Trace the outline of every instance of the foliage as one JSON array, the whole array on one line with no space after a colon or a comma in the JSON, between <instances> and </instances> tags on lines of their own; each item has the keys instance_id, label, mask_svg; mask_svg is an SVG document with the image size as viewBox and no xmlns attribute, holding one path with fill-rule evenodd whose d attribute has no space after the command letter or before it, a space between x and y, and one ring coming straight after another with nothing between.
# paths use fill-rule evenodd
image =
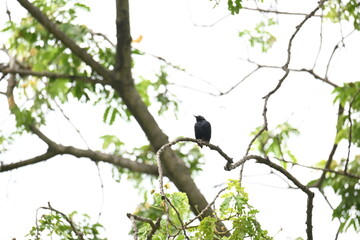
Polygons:
<instances>
[{"instance_id":1,"label":"foliage","mask_svg":"<svg viewBox=\"0 0 360 240\"><path fill-rule=\"evenodd\" d=\"M9 40L5 47L9 49L9 53L17 57L23 68L29 70L37 72L52 72L57 73L61 70L60 74L73 75L85 78L98 77L96 73L90 69L77 57L59 41L31 16L29 15L21 19L20 23L9 21L4 31L10 34ZM95 87L95 85L81 81L76 81L72 78L52 78L33 76L25 76L17 80L21 90L18 96L17 102L25 102L27 105L16 111L16 118L18 126L22 125L24 121L31 116L38 125L45 124L45 113L54 109L54 101L58 101L64 103L69 100L71 96L80 101L87 102L91 100L95 95L91 93L101 94L104 88ZM95 40L91 30L84 26L70 23L77 18L77 12L80 10L89 10L88 7L76 0L68 1L59 0L50 2L42 0L38 0L33 3L49 16L51 16L61 30L70 37L78 44L93 54L99 56L99 62L108 67L114 64L108 61L113 58L113 53L109 45L102 39ZM107 51L107 54L103 54L102 51Z\"/></svg>"},{"instance_id":2,"label":"foliage","mask_svg":"<svg viewBox=\"0 0 360 240\"><path fill-rule=\"evenodd\" d=\"M360 121L358 120L360 115L360 82L353 83L345 83L344 86L335 88L333 92L335 96L334 102L339 102L341 106L344 110L338 117L337 130L336 143L338 143L342 140L349 140L358 147L360 147ZM349 136L351 132L351 137Z\"/></svg>"},{"instance_id":3,"label":"foliage","mask_svg":"<svg viewBox=\"0 0 360 240\"><path fill-rule=\"evenodd\" d=\"M356 0L348 0L344 1L336 0L329 0L331 1L326 1L324 7L325 12L325 16L329 19L334 22L338 22L342 20L348 21L352 21L353 23L354 28L359 31L360 29L360 13L359 2Z\"/></svg>"},{"instance_id":4,"label":"foliage","mask_svg":"<svg viewBox=\"0 0 360 240\"><path fill-rule=\"evenodd\" d=\"M14 133L10 134L11 135L4 134L2 130L0 130L0 153L5 152L8 150L8 146L12 144L14 140Z\"/></svg>"},{"instance_id":5,"label":"foliage","mask_svg":"<svg viewBox=\"0 0 360 240\"><path fill-rule=\"evenodd\" d=\"M289 148L288 150L287 142L291 136L299 134L299 131L288 123L284 123L276 126L274 130L270 130L262 132L262 133L256 140L254 144L257 151L265 156L272 157L283 160L289 159L296 164L297 160L296 158L291 152ZM257 129L251 134L255 136L262 128L262 126ZM286 168L288 164L285 162L281 162L283 167Z\"/></svg>"},{"instance_id":6,"label":"foliage","mask_svg":"<svg viewBox=\"0 0 360 240\"><path fill-rule=\"evenodd\" d=\"M360 232L360 185L358 179L332 173L326 173L322 187L323 189L331 188L342 199L333 212L333 217L339 220L341 224L339 228L340 232L347 231L351 226L355 231ZM343 111L338 115L337 130L337 134L335 140L336 144L345 139L349 144L353 144L359 147L360 145L360 123L357 119L360 114L360 82L356 82L354 83L346 83L341 87L335 88L333 92L335 96L334 102L339 102ZM334 159L329 167L331 170L343 172L346 168L347 173L359 176L360 174L360 155L356 155L352 161L349 155L347 159L342 159L339 164ZM317 164L317 166L323 168L325 167L326 161L322 161ZM309 184L316 182L318 180L312 180Z\"/></svg>"},{"instance_id":7,"label":"foliage","mask_svg":"<svg viewBox=\"0 0 360 240\"><path fill-rule=\"evenodd\" d=\"M93 71L51 34L30 15L21 19L20 23L9 21L2 31L10 34L9 40L5 47L9 49L9 53L17 57L25 69L37 72L46 72L69 75L69 78L52 78L33 76L25 76L19 79L19 85L22 89L16 102L25 101L27 105L16 112L19 127L23 124L22 120L32 118L39 125L45 124L45 118L44 113L55 109L54 102L64 103L75 99L82 102L96 105L105 106L103 117L104 122L112 125L118 116L129 121L131 115L119 96L111 87L78 80L74 82L74 76L92 79L102 79L95 71ZM113 47L106 37L96 34L86 26L72 23L76 18L79 10L90 10L87 6L76 0L69 1L59 0L54 1L44 0L38 0L33 2L42 11L53 19L62 31L90 54L97 57L97 61L109 70L113 69L115 56ZM137 83L137 89L145 102L150 107L152 99L158 103L158 113L163 114L171 109L175 114L178 110L178 100L168 90L167 74L164 67L160 68L160 73L156 74L157 80L153 82L143 79ZM139 54L135 49L133 54ZM149 91L150 85L153 90ZM151 91L153 96L149 96Z\"/></svg>"},{"instance_id":8,"label":"foliage","mask_svg":"<svg viewBox=\"0 0 360 240\"><path fill-rule=\"evenodd\" d=\"M271 18L270 18L265 22L266 21L261 21L256 25L254 29L250 30L247 29L239 32L239 36L247 39L252 47L255 47L256 45L260 45L262 52L266 52L271 48L273 44L276 40L276 37L267 30L272 26L276 24L276 22Z\"/></svg>"},{"instance_id":9,"label":"foliage","mask_svg":"<svg viewBox=\"0 0 360 240\"><path fill-rule=\"evenodd\" d=\"M144 103L148 106L152 105L152 103L154 100L161 106L155 106L159 109L157 111L158 115L162 115L170 110L176 115L178 111L179 107L178 102L179 104L179 100L174 95L170 93L168 87L170 83L168 79L168 74L166 70L166 66L162 65L164 66L160 66L160 71L154 75L156 79L152 81L147 79L141 78L139 82L136 83L137 90L141 96Z\"/></svg>"},{"instance_id":10,"label":"foliage","mask_svg":"<svg viewBox=\"0 0 360 240\"><path fill-rule=\"evenodd\" d=\"M228 9L231 13L231 14L235 15L233 14L238 14L240 10L242 7L241 0L228 0Z\"/></svg>"},{"instance_id":11,"label":"foliage","mask_svg":"<svg viewBox=\"0 0 360 240\"><path fill-rule=\"evenodd\" d=\"M169 212L167 214L165 206L167 204L165 199L158 193L153 194L153 204L145 203L140 205L137 209L134 214L140 216L149 218L155 221L159 218L162 218L161 223L159 228L151 239L167 239L167 236L172 236L176 239L184 239L183 228L179 219L179 215L186 228L187 235L193 240L208 239L224 239L239 240L248 238L256 240L261 240L272 239L267 235L267 231L262 229L260 224L256 219L257 210L252 207L248 202L248 196L237 180L229 180L226 191L220 197L222 200L216 214L219 219L226 222L227 221L232 224L232 229L230 237L221 236L219 232L217 232L216 227L217 218L213 217L206 217L202 219L198 225L189 226L185 223L190 219L190 208L186 194L178 192L165 195L171 202L174 208L168 205ZM140 239L145 239L152 229L147 222L137 222Z\"/></svg>"},{"instance_id":12,"label":"foliage","mask_svg":"<svg viewBox=\"0 0 360 240\"><path fill-rule=\"evenodd\" d=\"M224 199L220 206L219 210L221 219L228 219L232 221L233 229L232 235L229 239L233 240L238 239L243 239L247 238L259 240L273 239L269 237L267 231L262 229L260 223L256 219L256 215L259 211L255 209L249 204L248 194L244 190L244 189L237 180L229 180L227 184L227 191L220 197Z\"/></svg>"},{"instance_id":13,"label":"foliage","mask_svg":"<svg viewBox=\"0 0 360 240\"><path fill-rule=\"evenodd\" d=\"M37 225L32 228L27 236L29 240L34 239L45 239L49 237L52 239L53 237L57 236L56 240L57 239L66 240L72 240L79 239L75 232L73 227L68 221L69 218L76 228L76 231L82 235L83 239L100 240L105 240L108 238L103 238L102 235L103 226L98 223L91 224L89 215L83 214L81 218L81 221L76 224L72 220L77 217L77 212L75 211L68 215L66 220L65 216L58 212L54 211L49 211L51 213L42 215L40 219L37 220Z\"/></svg>"},{"instance_id":14,"label":"foliage","mask_svg":"<svg viewBox=\"0 0 360 240\"><path fill-rule=\"evenodd\" d=\"M333 212L333 217L339 220L341 224L339 228L340 232L346 232L351 226L355 231L360 232L360 184L358 179L350 178L346 176L338 175L334 173L328 173L324 181L323 186L325 188L331 188L335 193L341 197L341 201L340 202ZM360 175L360 155L356 155L354 160L350 161L349 160L348 173L356 175ZM346 163L346 159L342 159L340 163L335 165L332 169L336 171L342 171L344 168Z\"/></svg>"}]
</instances>

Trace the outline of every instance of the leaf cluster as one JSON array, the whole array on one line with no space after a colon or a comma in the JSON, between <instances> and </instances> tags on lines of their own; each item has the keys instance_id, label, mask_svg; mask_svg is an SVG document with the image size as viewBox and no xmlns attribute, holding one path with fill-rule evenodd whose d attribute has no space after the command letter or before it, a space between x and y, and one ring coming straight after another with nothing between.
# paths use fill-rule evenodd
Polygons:
<instances>
[{"instance_id":1,"label":"leaf cluster","mask_svg":"<svg viewBox=\"0 0 360 240\"><path fill-rule=\"evenodd\" d=\"M41 218L37 220L37 225L32 228L27 236L29 240L36 239L43 239L57 237L56 239L67 240L75 240L79 239L78 233L82 235L82 239L97 240L106 240L107 238L102 237L102 233L103 227L101 224L97 223L92 224L90 221L90 217L86 214L83 214L80 218L82 220L73 226L67 221L63 215L57 212L52 211L48 214L41 215ZM76 210L67 216L72 222L77 214ZM73 227L75 226L77 233L76 233Z\"/></svg>"},{"instance_id":2,"label":"leaf cluster","mask_svg":"<svg viewBox=\"0 0 360 240\"><path fill-rule=\"evenodd\" d=\"M255 28L250 30L246 29L242 31L239 32L239 36L248 40L251 46L251 47L255 47L256 45L260 46L263 53L268 51L276 41L276 37L268 30L271 26L275 25L277 23L272 19L274 18L268 18L267 21L260 21L260 22L256 24Z\"/></svg>"},{"instance_id":3,"label":"leaf cluster","mask_svg":"<svg viewBox=\"0 0 360 240\"><path fill-rule=\"evenodd\" d=\"M358 147L360 147L360 94L360 82L356 82L352 83L345 83L342 87L338 87L334 89L333 93L335 94L334 102L339 102L344 111L338 116L337 129L336 143L338 143L342 140L349 140ZM350 131L351 133L351 140L350 137Z\"/></svg>"},{"instance_id":4,"label":"leaf cluster","mask_svg":"<svg viewBox=\"0 0 360 240\"><path fill-rule=\"evenodd\" d=\"M360 31L360 9L359 2L356 0L348 0L344 1L338 0L331 0L326 2L323 8L324 8L325 12L325 16L333 22L338 22L342 20L348 21L352 21L353 25L356 30Z\"/></svg>"},{"instance_id":5,"label":"leaf cluster","mask_svg":"<svg viewBox=\"0 0 360 240\"><path fill-rule=\"evenodd\" d=\"M169 87L170 83L168 79L168 75L167 70L165 65L161 65L159 72L155 74L155 79L153 80L148 79L141 77L136 84L136 88L145 104L149 107L155 102L158 104L156 106L158 115L162 115L170 110L176 115L178 111L179 107L179 100L169 91Z\"/></svg>"},{"instance_id":6,"label":"leaf cluster","mask_svg":"<svg viewBox=\"0 0 360 240\"><path fill-rule=\"evenodd\" d=\"M360 232L360 184L358 180L344 176L328 172L323 184L323 187L330 188L338 195L341 196L341 201L336 207L333 212L333 218L340 220L340 232L346 232L351 226L355 231ZM348 172L355 175L360 175L360 155L357 155L353 161L349 162ZM336 171L342 171L346 162L344 158L341 162L332 168Z\"/></svg>"},{"instance_id":7,"label":"leaf cluster","mask_svg":"<svg viewBox=\"0 0 360 240\"><path fill-rule=\"evenodd\" d=\"M256 150L260 153L265 156L272 157L283 160L288 159L295 163L298 162L296 158L291 152L287 145L287 143L291 136L299 134L299 131L288 123L285 123L277 125L274 130L270 130L262 132L262 134L258 137L254 143ZM251 134L255 136L259 132L262 126L257 129ZM287 168L287 162L280 162L284 168Z\"/></svg>"},{"instance_id":8,"label":"leaf cluster","mask_svg":"<svg viewBox=\"0 0 360 240\"><path fill-rule=\"evenodd\" d=\"M17 102L25 101L26 106L16 112L18 122L18 126L24 122L23 119L28 119L29 115L39 124L45 124L45 113L54 109L53 105L53 101L66 102L72 97L83 102L88 102L93 97L93 104L98 103L96 95L101 93L105 96L111 96L104 87L97 87L89 81L81 81L75 80L74 76L91 79L102 79L95 73L30 15L27 15L18 23L10 20L2 31L7 32L10 36L5 46L11 55L16 56L17 63L21 69L42 73L45 72L65 75L70 77L59 78L44 77L29 75L25 75L16 79L19 90ZM45 0L36 0L33 3L52 19L61 30L78 44L92 54L97 56L100 63L110 68L113 66L114 50L106 42L103 38L95 38L93 32L84 25L72 24L77 17L78 11L83 10L89 11L88 7L77 0L66 1L62 0L51 1ZM20 107L24 104L18 104Z\"/></svg>"},{"instance_id":9,"label":"leaf cluster","mask_svg":"<svg viewBox=\"0 0 360 240\"><path fill-rule=\"evenodd\" d=\"M184 231L183 227L185 227L186 234L191 240L210 239L229 239L234 240L249 239L264 240L271 239L268 235L266 230L262 229L260 224L256 219L257 210L252 207L249 203L248 195L236 180L229 180L227 189L220 197L222 201L214 217L206 217L200 220L198 225L189 225L185 222L190 219L190 208L186 194L177 192L170 194L165 194L175 208L168 206L168 212L166 212L166 200L159 194L154 194L154 202L151 204L142 204L135 212L136 215L149 218L155 221L159 218L162 218L161 223L159 228L152 237L152 239L185 239ZM232 224L231 235L227 238L216 229L216 222L220 220ZM144 222L138 222L139 236L140 239L145 239L152 229L148 223ZM180 216L184 225L178 220Z\"/></svg>"}]
</instances>

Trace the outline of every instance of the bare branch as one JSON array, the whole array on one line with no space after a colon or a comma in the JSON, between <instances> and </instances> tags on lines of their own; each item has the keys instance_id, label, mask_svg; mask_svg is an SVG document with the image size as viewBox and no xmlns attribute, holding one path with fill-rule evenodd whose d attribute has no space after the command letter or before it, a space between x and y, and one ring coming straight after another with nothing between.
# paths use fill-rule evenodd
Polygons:
<instances>
[{"instance_id":1,"label":"bare branch","mask_svg":"<svg viewBox=\"0 0 360 240\"><path fill-rule=\"evenodd\" d=\"M345 176L350 178L359 179L360 179L360 176L346 172L342 171L337 171L327 168L322 168L310 166L305 165L295 162L288 161L283 159L276 159L278 160L282 162L283 162L297 166L314 170L316 170L320 171L333 173L339 175ZM311 187L313 187L312 185Z\"/></svg>"},{"instance_id":2,"label":"bare branch","mask_svg":"<svg viewBox=\"0 0 360 240\"><path fill-rule=\"evenodd\" d=\"M233 86L228 89L228 90L224 92L220 91L220 92L218 96L226 95L227 94L234 90L236 87L247 79L261 68L260 64L259 66L258 64L257 68L256 68L243 77L242 79Z\"/></svg>"},{"instance_id":3,"label":"bare branch","mask_svg":"<svg viewBox=\"0 0 360 240\"><path fill-rule=\"evenodd\" d=\"M63 116L69 123L78 134L84 143L87 147L89 149L90 149L89 145L84 137L81 133L80 131L71 120L65 113L64 111L57 102L58 101L54 100L55 104L60 111Z\"/></svg>"},{"instance_id":4,"label":"bare branch","mask_svg":"<svg viewBox=\"0 0 360 240\"><path fill-rule=\"evenodd\" d=\"M326 0L320 0L317 7L311 12L305 16L304 20L297 25L295 31L290 38L288 45L288 49L287 51L288 55L287 60L284 66L284 69L288 69L288 66L290 62L291 57L291 53L292 43L295 37L307 20L314 16L317 11L321 8Z\"/></svg>"},{"instance_id":5,"label":"bare branch","mask_svg":"<svg viewBox=\"0 0 360 240\"><path fill-rule=\"evenodd\" d=\"M331 164L333 160L333 156L334 156L337 149L338 145L337 143L334 143L332 147L331 151L329 155L326 163L324 169L330 169ZM321 186L324 180L325 180L326 172L325 170L321 175L318 181L312 186L310 187L316 187L321 188ZM339 102L338 113L338 122L340 118L344 111L344 110L340 103Z\"/></svg>"},{"instance_id":6,"label":"bare branch","mask_svg":"<svg viewBox=\"0 0 360 240\"><path fill-rule=\"evenodd\" d=\"M43 154L36 157L14 163L1 165L0 172L8 171L45 161L57 155L68 154L78 158L88 158L96 162L104 162L112 164L119 167L126 168L132 171L157 176L158 172L157 167L153 165L130 160L130 159L119 156L118 155L102 153L97 151L87 150L77 148L70 146L65 146L56 143L50 139L38 129L33 126L31 128L32 132L36 135L47 144L49 148L47 152Z\"/></svg>"},{"instance_id":7,"label":"bare branch","mask_svg":"<svg viewBox=\"0 0 360 240\"><path fill-rule=\"evenodd\" d=\"M328 76L322 77L319 74L315 73L314 69L310 69L302 68L300 69L288 68L290 72L304 72L308 73L314 77L314 78L324 82L334 87L338 87L338 85L330 81L327 77ZM250 63L254 64L258 67L263 68L283 69L283 67L274 65L270 65L260 64L253 61L249 59L245 59Z\"/></svg>"},{"instance_id":8,"label":"bare branch","mask_svg":"<svg viewBox=\"0 0 360 240\"><path fill-rule=\"evenodd\" d=\"M285 72L283 76L279 79L278 83L275 88L271 91L265 96L263 97L264 101L264 106L262 115L264 120L263 127L255 136L250 142L246 153L247 155L253 143L257 138L259 136L260 136L263 131L267 131L268 126L267 115L267 106L269 99L281 86L283 82L287 77L290 71L289 69L289 65L291 58L291 56L292 52L291 52L293 40L307 20L311 18L322 6L326 0L320 0L320 1L317 7L311 12L307 15L305 17L296 27L295 31L290 38L288 43L287 52L287 59L283 67L282 68Z\"/></svg>"},{"instance_id":9,"label":"bare branch","mask_svg":"<svg viewBox=\"0 0 360 240\"><path fill-rule=\"evenodd\" d=\"M54 152L49 150L47 152L41 155L25 160L24 160L17 162L4 165L2 163L0 166L0 172L4 172L9 171L20 168L26 166L34 164L45 161L57 155L58 154Z\"/></svg>"},{"instance_id":10,"label":"bare branch","mask_svg":"<svg viewBox=\"0 0 360 240\"><path fill-rule=\"evenodd\" d=\"M344 40L347 38L357 30L354 30L350 32L347 36L343 37L342 38L339 42L335 45L330 57L326 68L325 77L326 79L328 76L328 74L330 67L331 62L336 51L337 50L342 46L344 46Z\"/></svg>"},{"instance_id":11,"label":"bare branch","mask_svg":"<svg viewBox=\"0 0 360 240\"><path fill-rule=\"evenodd\" d=\"M266 9L256 8L244 7L241 9L247 10L260 12L267 13L272 13L282 15L300 16L308 16L308 13L290 12L279 11L277 10ZM324 17L321 15L315 14L312 16L317 17Z\"/></svg>"},{"instance_id":12,"label":"bare branch","mask_svg":"<svg viewBox=\"0 0 360 240\"><path fill-rule=\"evenodd\" d=\"M271 13L279 15L299 16L305 16L309 15L307 13L291 12L287 12L275 10L258 8L254 8L243 6L241 9L243 10L254 11L262 13ZM210 24L203 24L201 25L193 22L193 25L196 27L212 27L216 25L232 15L231 14L227 14ZM315 14L312 16L317 17L324 17L321 15Z\"/></svg>"},{"instance_id":13,"label":"bare branch","mask_svg":"<svg viewBox=\"0 0 360 240\"><path fill-rule=\"evenodd\" d=\"M329 79L325 76L326 77L322 77L315 73L313 69L307 69L303 68L299 70L295 69L290 70L293 71L301 71L306 72L310 74L316 79L320 80L334 87L338 87L338 85L328 80Z\"/></svg>"},{"instance_id":14,"label":"bare branch","mask_svg":"<svg viewBox=\"0 0 360 240\"><path fill-rule=\"evenodd\" d=\"M100 36L105 40L113 47L115 47L115 45L105 34L97 32L92 31L94 30L89 30L89 33L93 36Z\"/></svg>"},{"instance_id":15,"label":"bare branch","mask_svg":"<svg viewBox=\"0 0 360 240\"><path fill-rule=\"evenodd\" d=\"M320 19L320 33L319 46L316 57L315 58L312 68L313 69L314 69L318 61L320 54L322 50L323 42L323 16L321 16ZM323 11L325 10L321 9L321 15L323 15Z\"/></svg>"},{"instance_id":16,"label":"bare branch","mask_svg":"<svg viewBox=\"0 0 360 240\"><path fill-rule=\"evenodd\" d=\"M6 13L8 16L9 22L13 23L12 22L12 20L11 13L8 7L7 1L5 1L6 9Z\"/></svg>"},{"instance_id":17,"label":"bare branch","mask_svg":"<svg viewBox=\"0 0 360 240\"><path fill-rule=\"evenodd\" d=\"M135 215L133 215L129 213L127 213L127 217L131 220L132 224L132 226L134 233L134 240L138 240L138 231L137 226L135 222L135 218L137 217L137 220L145 221L149 223L150 223L150 225L154 223L150 220L152 219L143 218Z\"/></svg>"},{"instance_id":18,"label":"bare branch","mask_svg":"<svg viewBox=\"0 0 360 240\"><path fill-rule=\"evenodd\" d=\"M203 141L199 139L190 138L186 137L180 137L162 146L157 152L159 155L167 148L172 146L179 142L190 142L199 143L208 147L212 150L214 150L218 152L228 163L233 163L233 159L228 156L220 147L207 142Z\"/></svg>"}]
</instances>

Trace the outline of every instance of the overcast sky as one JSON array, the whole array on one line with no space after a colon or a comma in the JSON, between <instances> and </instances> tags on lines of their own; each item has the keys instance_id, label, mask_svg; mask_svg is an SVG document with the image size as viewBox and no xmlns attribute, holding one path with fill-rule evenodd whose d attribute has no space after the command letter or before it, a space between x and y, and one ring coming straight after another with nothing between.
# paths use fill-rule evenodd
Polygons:
<instances>
[{"instance_id":1,"label":"overcast sky","mask_svg":"<svg viewBox=\"0 0 360 240\"><path fill-rule=\"evenodd\" d=\"M131 28L133 40L142 35L142 41L133 45L146 53L161 57L174 64L186 69L186 73L169 68L169 80L177 84L170 88L180 103L180 110L177 119L170 113L163 117L156 117L161 127L171 140L179 136L193 137L194 114L202 115L211 122L213 129L212 143L219 146L234 159L240 159L244 154L251 138L250 133L262 123L263 97L275 87L283 72L278 69L261 70L243 82L229 94L221 97L200 93L204 91L216 94L218 88L224 91L228 90L256 67L244 60L249 58L262 64L282 66L285 62L287 42L303 16L284 16L274 17L279 24L269 30L278 38L272 49L264 54L258 49L252 49L246 41L238 37L238 32L255 26L265 15L243 10L239 16L229 16L225 5L213 8L214 1L158 1L138 0L131 2ZM0 239L21 239L35 224L36 209L50 202L53 207L67 213L74 211L90 214L94 223L101 211L100 221L106 228L106 236L110 239L132 239L128 235L131 225L125 213L134 211L143 198L125 177L117 184L112 178L112 166L100 163L100 174L104 184L103 192L97 168L93 162L68 156L61 156L40 164L0 174ZM290 141L289 146L301 164L310 165L327 158L334 140L337 107L332 104L332 87L315 79L305 73L291 73L279 91L271 97L268 107L269 128L274 129L276 125L288 121L302 133ZM289 190L282 179L270 173L269 168L251 162L246 165L243 185L250 196L250 203L258 210L260 223L276 239L294 239L300 236L305 237L305 223L306 195L298 190ZM124 123L119 121L112 127L102 125L103 108L83 105L72 102L62 108L86 139L91 148L96 150L101 148L100 136L114 133L129 146L140 146L147 143L137 123ZM306 23L294 40L291 63L291 68L311 68L314 64L320 44L320 18L313 18ZM342 82L358 81L357 75L360 33L355 33L346 40L346 48L338 51L334 57L329 74L329 79L341 86ZM239 178L239 171L225 172L223 168L225 161L215 152L202 148L205 158L204 170L194 180L210 202L220 189L213 187L225 182L230 178ZM88 1L93 13L83 13L78 20L98 32L102 32L115 42L115 10L114 1L93 1ZM80 147L86 147L76 132L58 111L48 114L47 126L42 129L57 142ZM314 205L314 239L334 239L339 223L331 221L331 210L318 192L314 190L316 195ZM43 152L47 147L33 136L24 136L6 153L1 155L1 159L5 164L34 156ZM323 43L315 70L323 76L329 56L335 45L341 38L340 27L326 21L323 25ZM161 62L148 55L135 58L134 77L154 79ZM316 6L317 1L279 1L278 10L309 13ZM4 133L12 130L13 119L6 108L8 100L0 96L0 128ZM291 172L304 184L321 173L295 167ZM15 21L24 13L20 5L13 1L8 1L9 8ZM346 144L342 144L336 155L337 159L346 156ZM1 0L1 27L5 20L5 0ZM345 36L351 31L351 27L343 23L342 30ZM339 239L354 239L355 235L351 233L339 236ZM338 199L330 194L330 200L336 205ZM202 25L210 25L225 17L212 27L198 27ZM3 80L0 85L2 92L5 85ZM5 40L0 36L0 45ZM358 148L352 152L359 154Z\"/></svg>"}]
</instances>

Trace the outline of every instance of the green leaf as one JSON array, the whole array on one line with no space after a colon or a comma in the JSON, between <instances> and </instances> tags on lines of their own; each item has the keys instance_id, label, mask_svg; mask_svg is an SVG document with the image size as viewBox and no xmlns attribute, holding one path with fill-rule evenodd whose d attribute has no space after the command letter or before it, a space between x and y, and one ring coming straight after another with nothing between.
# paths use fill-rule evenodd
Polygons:
<instances>
[{"instance_id":1,"label":"green leaf","mask_svg":"<svg viewBox=\"0 0 360 240\"><path fill-rule=\"evenodd\" d=\"M232 15L237 14L238 14L240 10L242 7L241 0L228 0L228 9L231 13Z\"/></svg>"},{"instance_id":2,"label":"green leaf","mask_svg":"<svg viewBox=\"0 0 360 240\"><path fill-rule=\"evenodd\" d=\"M199 231L195 234L195 236L201 239L213 239L214 236L215 226L216 219L211 217L205 217L200 223L199 227L198 228Z\"/></svg>"},{"instance_id":3,"label":"green leaf","mask_svg":"<svg viewBox=\"0 0 360 240\"><path fill-rule=\"evenodd\" d=\"M114 152L116 153L119 153L120 151L120 149L124 144L119 138L114 135L104 135L100 137L103 141L103 146L102 144L103 149L107 149L111 146L115 147L114 148Z\"/></svg>"},{"instance_id":4,"label":"green leaf","mask_svg":"<svg viewBox=\"0 0 360 240\"><path fill-rule=\"evenodd\" d=\"M109 112L112 108L113 107L109 106L105 109L103 116L103 122L106 123L106 120L107 122Z\"/></svg>"}]
</instances>

